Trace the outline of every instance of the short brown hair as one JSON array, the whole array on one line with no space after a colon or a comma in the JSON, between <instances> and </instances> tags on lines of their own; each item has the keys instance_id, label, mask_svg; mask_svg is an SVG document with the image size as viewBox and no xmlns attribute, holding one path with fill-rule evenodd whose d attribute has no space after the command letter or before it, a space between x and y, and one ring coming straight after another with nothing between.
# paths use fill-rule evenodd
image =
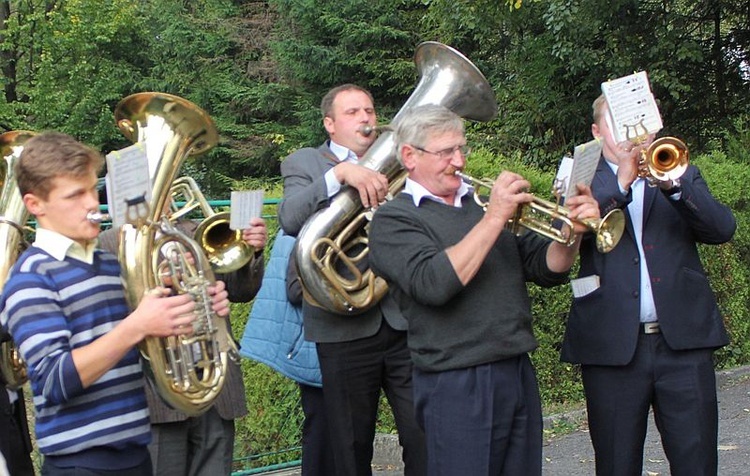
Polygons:
<instances>
[{"instance_id":1,"label":"short brown hair","mask_svg":"<svg viewBox=\"0 0 750 476\"><path fill-rule=\"evenodd\" d=\"M354 84L348 83L333 88L326 93L322 99L320 107L323 118L329 117L333 118L333 104L337 95L342 92L351 90L363 92L367 95L374 104L374 99L371 93L364 88Z\"/></svg>"},{"instance_id":2,"label":"short brown hair","mask_svg":"<svg viewBox=\"0 0 750 476\"><path fill-rule=\"evenodd\" d=\"M18 188L22 196L28 193L32 193L46 200L51 190L53 179L57 177L83 177L92 170L98 173L103 168L104 160L99 152L64 133L51 131L41 133L25 142L19 159L15 165L15 170Z\"/></svg>"}]
</instances>

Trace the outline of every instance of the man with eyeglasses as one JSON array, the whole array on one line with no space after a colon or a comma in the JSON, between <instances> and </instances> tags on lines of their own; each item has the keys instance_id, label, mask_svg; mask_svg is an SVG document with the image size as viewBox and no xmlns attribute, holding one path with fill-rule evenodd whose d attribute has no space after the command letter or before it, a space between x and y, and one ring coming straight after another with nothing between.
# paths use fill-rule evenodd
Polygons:
<instances>
[{"instance_id":1,"label":"man with eyeglasses","mask_svg":"<svg viewBox=\"0 0 750 476\"><path fill-rule=\"evenodd\" d=\"M380 393L384 391L393 412L400 443L403 448L404 472L405 476L426 475L424 437L415 419L412 395L411 361L406 342L406 321L389 293L376 305L356 316L343 315L304 302L302 313L306 340L315 342L322 376L322 397L334 460L336 476L371 476L371 464ZM371 93L350 83L329 90L321 102L322 121L330 139L317 148L302 148L282 161L281 170L284 181L284 197L278 209L279 223L287 235L296 236L310 217L316 212L329 206L332 198L344 188L351 187L358 191L364 208L376 206L385 199L388 188L387 178L383 174L360 165L359 161L376 139L376 134L367 133L378 124ZM306 414L317 389L309 387L301 393ZM303 437L303 475L307 474L305 441L325 447L327 442ZM334 472L319 467L315 474L328 475Z\"/></svg>"},{"instance_id":2,"label":"man with eyeglasses","mask_svg":"<svg viewBox=\"0 0 750 476\"><path fill-rule=\"evenodd\" d=\"M417 419L426 434L429 475L540 475L542 463L542 419L540 398L534 370L527 354L538 346L532 331L532 316L526 281L549 287L566 282L585 226L575 225L576 241L569 247L531 232L518 236L504 228L518 208L531 202L530 183L519 175L504 170L494 182L486 211L475 202L470 188L455 173L465 168L468 151L462 118L442 106L420 106L405 114L395 130L397 151L408 175L403 193L380 207L374 215L369 238L371 267L395 288L400 306L408 322L408 343L414 364L413 381ZM571 219L599 218L599 208L588 187L578 186L580 194L567 200Z\"/></svg>"}]
</instances>

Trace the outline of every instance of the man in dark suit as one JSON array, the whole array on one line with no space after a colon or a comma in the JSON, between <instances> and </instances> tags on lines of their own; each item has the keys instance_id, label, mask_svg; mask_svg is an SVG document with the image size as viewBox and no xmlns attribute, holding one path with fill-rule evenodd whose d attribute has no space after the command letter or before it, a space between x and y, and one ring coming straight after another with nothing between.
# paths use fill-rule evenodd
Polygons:
<instances>
[{"instance_id":1,"label":"man in dark suit","mask_svg":"<svg viewBox=\"0 0 750 476\"><path fill-rule=\"evenodd\" d=\"M389 294L375 306L356 316L341 315L305 302L303 306L303 319L306 339L316 343L322 376L324 401L334 453L337 474L343 476L370 475L380 389L384 389L393 411L403 451L406 475L424 475L426 459L423 435L414 418L411 379L411 362L406 344L406 322ZM332 197L345 186L358 189L363 207L375 206L385 199L388 186L386 176L357 164L375 139L375 134L364 134L365 127L375 127L377 119L371 93L357 86L349 84L331 89L320 102L324 126L330 139L318 148L302 148L286 158L280 167L284 181L284 196L278 211L280 224L286 234L296 236L309 218L318 210L328 207Z\"/></svg>"},{"instance_id":2,"label":"man in dark suit","mask_svg":"<svg viewBox=\"0 0 750 476\"><path fill-rule=\"evenodd\" d=\"M574 296L562 349L562 360L580 364L587 403L589 429L596 456L597 475L641 475L648 413L652 406L672 475L715 475L717 471L717 446L718 418L715 376L712 359L714 350L728 343L728 337L713 293L700 261L696 243L715 244L727 242L734 234L736 223L731 210L715 200L696 166L690 165L678 180L666 180L651 188L638 174L639 157L649 141L639 145L630 142L616 143L610 130L608 107L603 95L593 103L593 136L603 140L603 151L591 187L604 215L615 207L626 211L626 231L617 247L607 254L598 253L592 240L583 240L579 280L573 282ZM578 283L595 290L588 292L576 291Z\"/></svg>"},{"instance_id":3,"label":"man in dark suit","mask_svg":"<svg viewBox=\"0 0 750 476\"><path fill-rule=\"evenodd\" d=\"M235 425L234 420L247 414L245 391L240 364L230 359L225 383L214 404L204 413L195 417L189 417L185 414L168 406L161 398L150 381L146 382L146 396L148 403L152 433L152 441L149 445L155 476L200 476L229 475L232 471ZM249 262L235 272L216 274L216 279L224 281L231 302L248 302L253 299L261 286L264 270L263 250L267 241L267 231L265 221L261 218L252 218L247 228L243 229L243 240L255 249L255 254ZM117 230L109 229L99 235L99 247L117 253ZM192 221L184 219L177 222L178 229L192 237L198 225ZM232 327L228 318L226 324Z\"/></svg>"}]
</instances>

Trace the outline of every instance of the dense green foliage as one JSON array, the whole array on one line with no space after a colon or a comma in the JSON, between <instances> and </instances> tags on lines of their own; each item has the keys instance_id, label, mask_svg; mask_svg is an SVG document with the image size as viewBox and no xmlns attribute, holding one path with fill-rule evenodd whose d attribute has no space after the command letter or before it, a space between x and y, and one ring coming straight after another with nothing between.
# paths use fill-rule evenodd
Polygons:
<instances>
[{"instance_id":1,"label":"dense green foliage","mask_svg":"<svg viewBox=\"0 0 750 476\"><path fill-rule=\"evenodd\" d=\"M683 138L715 194L735 211L740 226L732 243L700 249L732 336L732 344L716 354L718 367L750 363L750 312L748 302L750 244L747 203L740 185L750 180L750 11L742 0L384 0L377 3L361 0L154 0L133 2L128 0L0 0L0 129L62 130L106 152L129 145L114 123L112 112L123 96L142 91L161 91L183 96L208 111L221 134L220 144L204 156L186 163L183 171L195 177L209 198L226 198L231 189L264 188L268 197L280 197L279 162L298 147L318 144L324 137L318 106L321 95L332 86L350 81L373 91L382 123L389 121L407 100L419 77L412 55L419 42L433 39L457 48L479 67L495 90L500 113L494 121L469 125L471 144L477 151L469 161L473 174L490 177L507 167L530 177L535 192L545 196L560 157L589 138L591 101L598 95L601 82L641 70L647 71L665 124L664 133ZM294 385L259 365L243 361L251 415L238 423L238 455L270 451L296 443L300 418ZM581 402L577 368L559 363L558 352L570 298L567 286L548 291L531 287L540 346L534 357L546 407ZM234 305L235 331L240 334L250 305ZM392 430L387 411L380 428Z\"/></svg>"}]
</instances>

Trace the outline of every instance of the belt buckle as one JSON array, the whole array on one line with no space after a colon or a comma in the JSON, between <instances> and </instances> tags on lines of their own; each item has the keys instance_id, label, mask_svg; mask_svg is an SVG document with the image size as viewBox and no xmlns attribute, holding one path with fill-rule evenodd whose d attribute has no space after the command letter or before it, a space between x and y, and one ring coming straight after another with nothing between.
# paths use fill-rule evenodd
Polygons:
<instances>
[{"instance_id":1,"label":"belt buckle","mask_svg":"<svg viewBox=\"0 0 750 476\"><path fill-rule=\"evenodd\" d=\"M655 334L660 333L660 324L657 322L645 322L647 323L643 323L643 330L644 334Z\"/></svg>"}]
</instances>

